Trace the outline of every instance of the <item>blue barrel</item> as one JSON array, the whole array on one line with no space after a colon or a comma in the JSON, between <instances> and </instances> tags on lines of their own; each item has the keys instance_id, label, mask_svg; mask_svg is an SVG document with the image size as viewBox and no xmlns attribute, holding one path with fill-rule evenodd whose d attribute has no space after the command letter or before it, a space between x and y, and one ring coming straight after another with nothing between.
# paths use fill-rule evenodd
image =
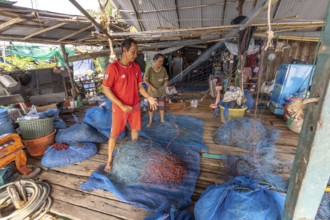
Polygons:
<instances>
[{"instance_id":1,"label":"blue barrel","mask_svg":"<svg viewBox=\"0 0 330 220\"><path fill-rule=\"evenodd\" d=\"M10 133L14 133L14 129L11 121L9 117L8 112L6 109L0 109L0 136L4 134Z\"/></svg>"}]
</instances>

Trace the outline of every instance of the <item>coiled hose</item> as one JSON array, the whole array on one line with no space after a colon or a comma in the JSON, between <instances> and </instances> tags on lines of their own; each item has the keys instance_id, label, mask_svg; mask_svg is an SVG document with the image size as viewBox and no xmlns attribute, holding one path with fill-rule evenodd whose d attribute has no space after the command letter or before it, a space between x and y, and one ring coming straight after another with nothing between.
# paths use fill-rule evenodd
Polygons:
<instances>
[{"instance_id":1,"label":"coiled hose","mask_svg":"<svg viewBox=\"0 0 330 220\"><path fill-rule=\"evenodd\" d=\"M19 180L21 181L12 182L0 187L0 207L7 206L11 203L10 195L8 191L8 187L13 186L23 189L26 196L26 202L21 208L17 209L9 215L4 217L0 217L1 220L11 220L34 219L39 219L45 214L49 211L52 201L51 197L49 196L50 192L50 187L47 183L43 182L36 182L32 180ZM20 196L24 199L25 195Z\"/></svg>"}]
</instances>

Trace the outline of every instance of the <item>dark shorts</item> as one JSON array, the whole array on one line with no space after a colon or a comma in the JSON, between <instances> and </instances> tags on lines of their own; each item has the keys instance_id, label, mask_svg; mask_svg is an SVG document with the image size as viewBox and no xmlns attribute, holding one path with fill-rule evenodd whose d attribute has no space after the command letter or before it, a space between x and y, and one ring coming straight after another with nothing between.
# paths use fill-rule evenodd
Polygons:
<instances>
[{"instance_id":1,"label":"dark shorts","mask_svg":"<svg viewBox=\"0 0 330 220\"><path fill-rule=\"evenodd\" d=\"M165 97L157 97L157 101L158 105L157 108L159 110L165 110ZM149 111L152 112L153 110L152 111L149 105Z\"/></svg>"}]
</instances>

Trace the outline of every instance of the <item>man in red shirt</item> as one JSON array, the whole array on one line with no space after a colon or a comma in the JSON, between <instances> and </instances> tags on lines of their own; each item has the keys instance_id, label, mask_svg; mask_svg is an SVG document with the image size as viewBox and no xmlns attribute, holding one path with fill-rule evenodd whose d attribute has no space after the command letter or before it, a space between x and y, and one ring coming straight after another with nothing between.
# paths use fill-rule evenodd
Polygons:
<instances>
[{"instance_id":1,"label":"man in red shirt","mask_svg":"<svg viewBox=\"0 0 330 220\"><path fill-rule=\"evenodd\" d=\"M108 146L108 160L104 170L110 173L112 162L112 156L116 143L117 136L124 130L128 120L131 128L131 134L132 140L138 140L138 130L141 130L141 118L139 92L143 96L148 99L150 106L155 109L157 108L157 101L147 93L142 84L142 76L140 68L134 61L137 56L138 50L137 44L133 39L129 38L122 42L122 58L119 60L114 62L107 67L102 84L104 94L112 101L112 126Z\"/></svg>"}]
</instances>

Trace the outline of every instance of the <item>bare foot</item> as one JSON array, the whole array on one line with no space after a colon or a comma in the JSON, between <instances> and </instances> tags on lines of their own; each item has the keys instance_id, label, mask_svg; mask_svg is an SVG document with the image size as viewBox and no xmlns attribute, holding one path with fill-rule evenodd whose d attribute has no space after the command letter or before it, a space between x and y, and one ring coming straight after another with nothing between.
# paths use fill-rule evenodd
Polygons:
<instances>
[{"instance_id":1,"label":"bare foot","mask_svg":"<svg viewBox=\"0 0 330 220\"><path fill-rule=\"evenodd\" d=\"M146 127L149 128L150 127L152 123L149 123L149 125L148 123Z\"/></svg>"},{"instance_id":2,"label":"bare foot","mask_svg":"<svg viewBox=\"0 0 330 220\"><path fill-rule=\"evenodd\" d=\"M104 172L109 173L110 173L111 169L111 164L109 163L107 163L104 169Z\"/></svg>"},{"instance_id":3,"label":"bare foot","mask_svg":"<svg viewBox=\"0 0 330 220\"><path fill-rule=\"evenodd\" d=\"M160 123L165 123L165 120L161 120Z\"/></svg>"}]
</instances>

